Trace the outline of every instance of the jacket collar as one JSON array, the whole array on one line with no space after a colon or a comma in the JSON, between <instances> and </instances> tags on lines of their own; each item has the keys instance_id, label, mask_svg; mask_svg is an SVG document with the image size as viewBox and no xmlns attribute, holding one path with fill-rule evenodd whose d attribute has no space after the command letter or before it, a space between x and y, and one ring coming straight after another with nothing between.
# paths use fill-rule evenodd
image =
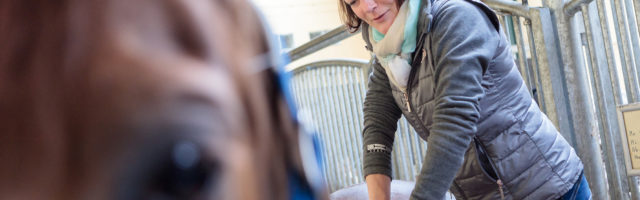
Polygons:
<instances>
[{"instance_id":1,"label":"jacket collar","mask_svg":"<svg viewBox=\"0 0 640 200\"><path fill-rule=\"evenodd\" d=\"M432 5L435 0L423 0L420 11L421 12L420 16L418 20L418 32L417 37L421 37L423 34L427 34L430 30L431 26L431 22L433 18L431 13L432 9L431 10Z\"/></svg>"}]
</instances>

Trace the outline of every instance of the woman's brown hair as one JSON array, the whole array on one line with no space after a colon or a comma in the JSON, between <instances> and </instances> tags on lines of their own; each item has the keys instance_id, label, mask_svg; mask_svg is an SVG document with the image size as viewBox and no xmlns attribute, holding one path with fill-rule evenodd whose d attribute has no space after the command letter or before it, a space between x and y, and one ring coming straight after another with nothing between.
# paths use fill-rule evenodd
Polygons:
<instances>
[{"instance_id":1,"label":"woman's brown hair","mask_svg":"<svg viewBox=\"0 0 640 200\"><path fill-rule=\"evenodd\" d=\"M347 28L348 31L352 33L356 32L360 28L362 21L353 11L350 6L345 0L338 0L338 10L340 17L341 20ZM403 0L396 0L396 5L399 7L405 1ZM359 0L362 1L364 0Z\"/></svg>"}]
</instances>

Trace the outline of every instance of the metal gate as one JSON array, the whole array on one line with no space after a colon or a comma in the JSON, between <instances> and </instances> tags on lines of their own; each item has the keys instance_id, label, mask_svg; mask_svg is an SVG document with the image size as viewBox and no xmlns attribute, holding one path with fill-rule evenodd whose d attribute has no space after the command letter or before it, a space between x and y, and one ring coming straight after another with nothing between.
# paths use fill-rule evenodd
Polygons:
<instances>
[{"instance_id":1,"label":"metal gate","mask_svg":"<svg viewBox=\"0 0 640 200\"><path fill-rule=\"evenodd\" d=\"M346 187L364 182L362 168L362 158L363 148L361 132L363 123L362 107L369 73L369 66L366 61L350 60L333 60L312 63L293 71L292 88L299 111L313 118L313 126L318 132L323 144L322 153L325 159L323 166L327 183L331 192ZM420 169L426 148L426 144L408 124L403 117L399 122L394 143L394 149L392 159L393 176L398 179L414 181Z\"/></svg>"}]
</instances>

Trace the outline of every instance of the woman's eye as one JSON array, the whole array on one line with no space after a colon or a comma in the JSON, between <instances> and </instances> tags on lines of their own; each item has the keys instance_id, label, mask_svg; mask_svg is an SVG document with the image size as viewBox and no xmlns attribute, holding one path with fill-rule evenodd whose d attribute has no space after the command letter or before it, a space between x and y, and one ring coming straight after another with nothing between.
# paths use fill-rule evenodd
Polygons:
<instances>
[{"instance_id":1,"label":"woman's eye","mask_svg":"<svg viewBox=\"0 0 640 200\"><path fill-rule=\"evenodd\" d=\"M346 3L350 6L354 6L357 0L354 0Z\"/></svg>"}]
</instances>

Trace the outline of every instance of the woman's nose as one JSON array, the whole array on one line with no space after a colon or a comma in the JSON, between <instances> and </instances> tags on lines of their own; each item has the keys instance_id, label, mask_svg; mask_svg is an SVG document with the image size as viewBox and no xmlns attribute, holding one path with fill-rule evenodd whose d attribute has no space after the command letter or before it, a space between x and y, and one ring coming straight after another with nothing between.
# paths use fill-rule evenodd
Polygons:
<instances>
[{"instance_id":1,"label":"woman's nose","mask_svg":"<svg viewBox=\"0 0 640 200\"><path fill-rule=\"evenodd\" d=\"M377 6L377 2L376 4L375 0L363 0L364 5L365 7L365 11L370 12L372 12Z\"/></svg>"}]
</instances>

